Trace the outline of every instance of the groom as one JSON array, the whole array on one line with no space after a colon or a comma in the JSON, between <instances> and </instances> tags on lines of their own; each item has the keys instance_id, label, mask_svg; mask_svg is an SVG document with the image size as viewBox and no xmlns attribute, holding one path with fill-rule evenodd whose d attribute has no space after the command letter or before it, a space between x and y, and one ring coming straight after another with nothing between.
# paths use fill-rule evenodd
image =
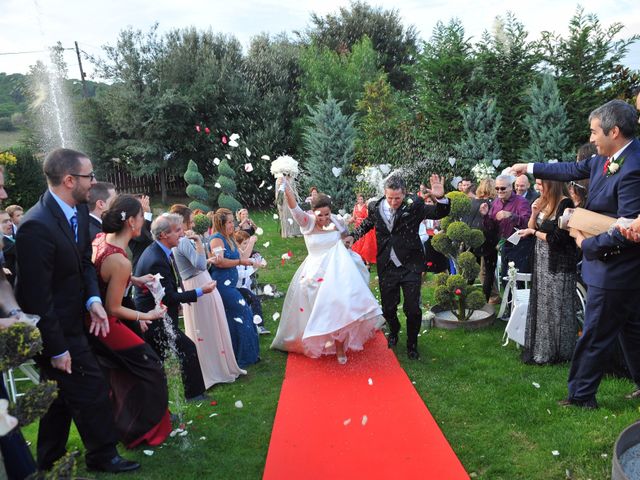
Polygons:
<instances>
[{"instance_id":1,"label":"groom","mask_svg":"<svg viewBox=\"0 0 640 480\"><path fill-rule=\"evenodd\" d=\"M444 198L444 189L441 178L435 174L430 177L431 189L428 193L434 200L435 205L426 205L421 197L413 195L406 196L405 180L398 175L392 175L384 182L384 197L377 201L374 207L369 209L369 215L353 233L354 241L365 235L368 231L375 227L377 243L377 264L383 314L389 327L388 344L390 348L397 344L400 325L397 314L401 288L404 297L403 310L407 318L407 350L409 359L418 360L417 340L422 318L420 303L421 274L426 270L426 262L423 247L418 233L420 224L425 219L440 219L449 213L450 207L448 199Z\"/></svg>"}]
</instances>

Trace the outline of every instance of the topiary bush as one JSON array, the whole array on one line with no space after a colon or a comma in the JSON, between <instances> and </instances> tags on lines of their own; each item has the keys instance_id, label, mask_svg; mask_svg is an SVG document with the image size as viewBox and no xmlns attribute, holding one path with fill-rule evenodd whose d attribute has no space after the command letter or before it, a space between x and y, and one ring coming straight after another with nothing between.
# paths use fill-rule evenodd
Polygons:
<instances>
[{"instance_id":1,"label":"topiary bush","mask_svg":"<svg viewBox=\"0 0 640 480\"><path fill-rule=\"evenodd\" d=\"M236 173L225 158L218 167L219 176L216 183L220 185L221 194L218 197L218 203L219 207L226 208L234 212L243 207L235 198L234 195L237 191L236 184L234 180Z\"/></svg>"},{"instance_id":2,"label":"topiary bush","mask_svg":"<svg viewBox=\"0 0 640 480\"><path fill-rule=\"evenodd\" d=\"M212 225L211 220L207 215L203 214L198 214L193 217L194 224L193 231L199 235L204 235Z\"/></svg>"},{"instance_id":3,"label":"topiary bush","mask_svg":"<svg viewBox=\"0 0 640 480\"><path fill-rule=\"evenodd\" d=\"M441 231L431 239L431 245L437 251L450 258L453 262L457 273L453 276L443 272L436 277L435 301L442 307L451 309L460 322L469 319L474 310L483 307L485 300L482 291L472 286L480 271L480 267L476 260L475 256L470 250L481 246L485 239L482 230L472 228L462 221L462 217L468 214L471 208L471 201L465 193L455 191L447 194L451 205L450 214L441 221Z\"/></svg>"},{"instance_id":4,"label":"topiary bush","mask_svg":"<svg viewBox=\"0 0 640 480\"><path fill-rule=\"evenodd\" d=\"M201 209L206 212L210 210L210 208L207 204L208 197L208 193L204 187L204 177L200 173L197 165L193 160L189 160L187 169L183 177L187 184L186 193L188 197L193 199L188 205L191 210Z\"/></svg>"}]
</instances>

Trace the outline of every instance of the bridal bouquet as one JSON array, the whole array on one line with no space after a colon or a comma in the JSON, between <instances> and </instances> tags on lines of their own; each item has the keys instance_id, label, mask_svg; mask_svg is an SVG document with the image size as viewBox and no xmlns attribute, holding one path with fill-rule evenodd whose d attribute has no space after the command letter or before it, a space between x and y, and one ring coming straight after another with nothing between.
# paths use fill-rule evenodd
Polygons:
<instances>
[{"instance_id":1,"label":"bridal bouquet","mask_svg":"<svg viewBox=\"0 0 640 480\"><path fill-rule=\"evenodd\" d=\"M298 163L295 159L290 156L285 156L279 157L271 163L270 171L272 175L276 178L280 178L284 176L289 176L295 178L299 173Z\"/></svg>"},{"instance_id":2,"label":"bridal bouquet","mask_svg":"<svg viewBox=\"0 0 640 480\"><path fill-rule=\"evenodd\" d=\"M495 168L491 165L486 164L481 162L473 166L471 170L477 182L479 182L483 179L488 178L493 178L496 172Z\"/></svg>"}]
</instances>

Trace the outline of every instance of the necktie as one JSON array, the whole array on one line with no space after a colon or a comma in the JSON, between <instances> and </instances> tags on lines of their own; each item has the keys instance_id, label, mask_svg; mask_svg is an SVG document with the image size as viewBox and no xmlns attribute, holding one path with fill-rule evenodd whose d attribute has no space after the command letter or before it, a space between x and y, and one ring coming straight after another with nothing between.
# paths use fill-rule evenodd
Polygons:
<instances>
[{"instance_id":1,"label":"necktie","mask_svg":"<svg viewBox=\"0 0 640 480\"><path fill-rule=\"evenodd\" d=\"M76 243L78 242L78 224L77 215L74 213L72 217L69 220L70 225L73 232Z\"/></svg>"},{"instance_id":2,"label":"necktie","mask_svg":"<svg viewBox=\"0 0 640 480\"><path fill-rule=\"evenodd\" d=\"M179 277L177 265L174 257L173 252L172 252L169 257L170 257L170 261L171 267L174 277L177 286L184 290L183 287L180 276Z\"/></svg>"},{"instance_id":3,"label":"necktie","mask_svg":"<svg viewBox=\"0 0 640 480\"><path fill-rule=\"evenodd\" d=\"M603 175L606 175L608 172L608 168L611 162L611 157L607 157L606 161L604 165L603 171Z\"/></svg>"}]
</instances>

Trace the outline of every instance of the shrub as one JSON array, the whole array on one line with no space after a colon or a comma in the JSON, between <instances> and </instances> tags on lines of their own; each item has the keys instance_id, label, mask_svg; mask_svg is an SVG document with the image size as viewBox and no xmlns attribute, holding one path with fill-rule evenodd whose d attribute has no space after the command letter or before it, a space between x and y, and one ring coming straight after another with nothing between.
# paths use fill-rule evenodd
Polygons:
<instances>
[{"instance_id":1,"label":"shrub","mask_svg":"<svg viewBox=\"0 0 640 480\"><path fill-rule=\"evenodd\" d=\"M193 229L196 234L202 235L208 231L212 224L210 219L207 215L203 214L199 214L194 216L193 221L194 221L194 225Z\"/></svg>"}]
</instances>

